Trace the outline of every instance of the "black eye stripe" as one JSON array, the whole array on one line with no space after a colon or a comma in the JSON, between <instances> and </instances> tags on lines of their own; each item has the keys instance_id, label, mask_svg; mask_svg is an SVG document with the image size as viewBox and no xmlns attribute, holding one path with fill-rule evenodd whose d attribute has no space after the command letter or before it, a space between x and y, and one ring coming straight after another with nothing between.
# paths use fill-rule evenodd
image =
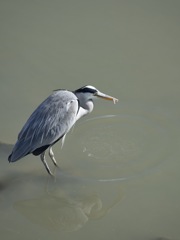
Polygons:
<instances>
[{"instance_id":1,"label":"black eye stripe","mask_svg":"<svg viewBox=\"0 0 180 240\"><path fill-rule=\"evenodd\" d=\"M76 90L75 92L89 93L92 93L93 94L97 92L97 90L90 88L86 87L82 87L82 88Z\"/></svg>"}]
</instances>

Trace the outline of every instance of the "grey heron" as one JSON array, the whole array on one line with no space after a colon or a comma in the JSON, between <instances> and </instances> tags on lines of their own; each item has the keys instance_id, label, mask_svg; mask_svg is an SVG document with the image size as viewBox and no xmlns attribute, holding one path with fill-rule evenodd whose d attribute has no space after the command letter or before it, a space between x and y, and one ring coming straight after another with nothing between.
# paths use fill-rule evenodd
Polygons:
<instances>
[{"instance_id":1,"label":"grey heron","mask_svg":"<svg viewBox=\"0 0 180 240\"><path fill-rule=\"evenodd\" d=\"M93 100L99 97L103 99L111 100L115 103L119 100L103 93L92 86L87 85L74 91L62 90L56 90L39 105L31 115L23 127L18 136L17 142L15 144L11 154L8 158L9 162L14 162L18 160L31 153L36 156L40 155L41 160L49 174L53 175L46 161L45 157L45 153L48 148L49 150L49 155L51 159L55 166L57 166L52 147L56 142L62 139L62 146L66 135L78 119L92 111L94 106Z\"/></svg>"}]
</instances>

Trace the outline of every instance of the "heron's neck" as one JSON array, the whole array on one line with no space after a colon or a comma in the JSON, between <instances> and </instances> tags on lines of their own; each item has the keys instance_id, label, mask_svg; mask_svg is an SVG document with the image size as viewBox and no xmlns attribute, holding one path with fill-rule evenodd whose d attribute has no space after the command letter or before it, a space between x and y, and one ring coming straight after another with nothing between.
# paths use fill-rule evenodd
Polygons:
<instances>
[{"instance_id":1,"label":"heron's neck","mask_svg":"<svg viewBox=\"0 0 180 240\"><path fill-rule=\"evenodd\" d=\"M77 120L85 115L89 113L93 110L94 105L92 100L86 101L88 102L84 102L82 103L79 99L80 106L79 111L76 118Z\"/></svg>"},{"instance_id":2,"label":"heron's neck","mask_svg":"<svg viewBox=\"0 0 180 240\"><path fill-rule=\"evenodd\" d=\"M88 101L82 103L80 100L80 106L89 112L87 113L89 113L93 110L94 106L94 105L92 100L88 100Z\"/></svg>"}]
</instances>

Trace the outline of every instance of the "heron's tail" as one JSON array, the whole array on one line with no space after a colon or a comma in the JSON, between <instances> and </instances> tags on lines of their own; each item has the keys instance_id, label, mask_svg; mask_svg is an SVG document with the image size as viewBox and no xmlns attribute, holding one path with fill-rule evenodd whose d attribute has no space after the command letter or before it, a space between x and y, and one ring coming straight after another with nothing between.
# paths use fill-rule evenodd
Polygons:
<instances>
[{"instance_id":1,"label":"heron's tail","mask_svg":"<svg viewBox=\"0 0 180 240\"><path fill-rule=\"evenodd\" d=\"M8 161L11 162L11 160L12 154L10 154L8 158Z\"/></svg>"},{"instance_id":2,"label":"heron's tail","mask_svg":"<svg viewBox=\"0 0 180 240\"><path fill-rule=\"evenodd\" d=\"M13 153L13 152L9 155L8 160L10 162L14 162L20 159L16 157L15 157Z\"/></svg>"},{"instance_id":3,"label":"heron's tail","mask_svg":"<svg viewBox=\"0 0 180 240\"><path fill-rule=\"evenodd\" d=\"M25 147L24 145L26 144L23 143L18 141L14 146L14 147L11 153L8 158L9 163L10 162L14 162L22 158L28 154L29 154L29 153Z\"/></svg>"}]
</instances>

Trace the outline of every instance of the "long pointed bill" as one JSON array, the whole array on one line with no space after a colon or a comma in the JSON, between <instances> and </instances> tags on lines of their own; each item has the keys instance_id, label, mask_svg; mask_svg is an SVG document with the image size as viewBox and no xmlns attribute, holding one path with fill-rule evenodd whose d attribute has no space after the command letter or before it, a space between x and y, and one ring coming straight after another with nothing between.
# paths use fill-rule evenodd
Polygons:
<instances>
[{"instance_id":1,"label":"long pointed bill","mask_svg":"<svg viewBox=\"0 0 180 240\"><path fill-rule=\"evenodd\" d=\"M98 91L95 95L96 96L100 98L104 98L102 99L113 101L113 102L115 105L118 101L119 100L111 96L105 94Z\"/></svg>"}]
</instances>

